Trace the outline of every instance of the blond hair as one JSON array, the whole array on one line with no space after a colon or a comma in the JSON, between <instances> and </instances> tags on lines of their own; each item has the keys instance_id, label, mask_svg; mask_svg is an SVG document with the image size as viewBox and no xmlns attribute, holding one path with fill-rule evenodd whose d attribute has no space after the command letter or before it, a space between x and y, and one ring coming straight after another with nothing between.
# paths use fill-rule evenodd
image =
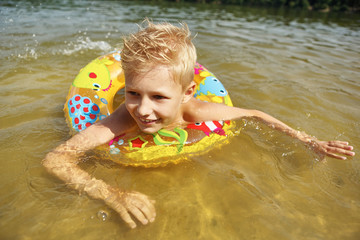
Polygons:
<instances>
[{"instance_id":1,"label":"blond hair","mask_svg":"<svg viewBox=\"0 0 360 240\"><path fill-rule=\"evenodd\" d=\"M194 68L197 56L195 47L191 41L191 34L187 25L183 22L179 28L167 22L156 24L152 23L149 19L145 19L142 25L146 24L145 28L140 25L138 32L124 39L124 46L121 55L121 60L125 75L125 78L131 78L137 75L145 73L149 71L158 65L166 66L169 70L173 78L173 80L181 84L184 89L190 84L194 77Z\"/></svg>"}]
</instances>

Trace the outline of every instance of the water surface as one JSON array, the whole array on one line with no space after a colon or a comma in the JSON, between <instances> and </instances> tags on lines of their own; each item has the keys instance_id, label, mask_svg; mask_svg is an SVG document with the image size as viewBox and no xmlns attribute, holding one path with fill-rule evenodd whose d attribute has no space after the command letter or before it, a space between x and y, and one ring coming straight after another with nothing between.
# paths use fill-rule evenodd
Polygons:
<instances>
[{"instance_id":1,"label":"water surface","mask_svg":"<svg viewBox=\"0 0 360 240\"><path fill-rule=\"evenodd\" d=\"M113 185L142 192L156 200L157 218L153 224L133 230L128 229L118 215L101 202L80 195L46 172L41 162L46 153L70 137L62 110L69 87L80 68L96 57L121 47L121 37L137 29L136 25L145 17L173 22L185 20L194 34L200 62L217 75L229 91L235 106L258 109L271 114L295 128L325 140L337 139L351 142L356 149L360 149L360 94L360 30L359 15L289 11L272 9L194 4L155 4L126 1L58 1L1 1L0 6L0 77L1 81L0 122L0 239L277 239L360 239L360 167L358 155L345 162L327 158L323 163L317 155L297 141L255 122L239 123L243 128L240 134L226 146L192 158L186 163L151 169L124 167L102 160L97 153L88 153L81 166L92 175ZM104 220L99 214L102 210L110 215Z\"/></svg>"}]
</instances>

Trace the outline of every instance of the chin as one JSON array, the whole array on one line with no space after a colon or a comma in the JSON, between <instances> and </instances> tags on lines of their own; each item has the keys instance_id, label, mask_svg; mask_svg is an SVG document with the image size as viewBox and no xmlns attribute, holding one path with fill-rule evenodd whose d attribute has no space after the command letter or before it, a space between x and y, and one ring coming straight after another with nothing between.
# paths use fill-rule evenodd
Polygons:
<instances>
[{"instance_id":1,"label":"chin","mask_svg":"<svg viewBox=\"0 0 360 240\"><path fill-rule=\"evenodd\" d=\"M152 127L149 127L139 126L140 130L144 133L149 134L153 134L157 132L162 128L160 127L154 127L156 126Z\"/></svg>"},{"instance_id":2,"label":"chin","mask_svg":"<svg viewBox=\"0 0 360 240\"><path fill-rule=\"evenodd\" d=\"M142 132L146 134L153 134L157 132L159 130L151 130L145 129L141 129Z\"/></svg>"}]
</instances>

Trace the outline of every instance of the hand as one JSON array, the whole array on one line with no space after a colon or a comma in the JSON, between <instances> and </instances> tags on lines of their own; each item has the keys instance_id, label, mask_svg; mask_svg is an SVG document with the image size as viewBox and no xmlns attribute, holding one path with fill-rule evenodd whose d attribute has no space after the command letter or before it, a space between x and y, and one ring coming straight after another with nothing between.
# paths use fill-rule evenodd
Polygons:
<instances>
[{"instance_id":1,"label":"hand","mask_svg":"<svg viewBox=\"0 0 360 240\"><path fill-rule=\"evenodd\" d=\"M130 213L138 220L145 225L149 222L153 222L156 215L154 205L155 201L150 199L145 195L135 191L127 192L112 188L110 191L111 195L105 199L105 203L115 210L115 211L119 213L121 217L131 228L135 228L136 224L131 217Z\"/></svg>"},{"instance_id":2,"label":"hand","mask_svg":"<svg viewBox=\"0 0 360 240\"><path fill-rule=\"evenodd\" d=\"M338 159L343 160L347 160L345 156L338 155L340 154L350 156L354 156L356 152L350 151L354 149L352 148L354 147L350 146L348 142L338 141L322 141L316 140L312 142L311 146L312 145L316 151L322 154Z\"/></svg>"}]
</instances>

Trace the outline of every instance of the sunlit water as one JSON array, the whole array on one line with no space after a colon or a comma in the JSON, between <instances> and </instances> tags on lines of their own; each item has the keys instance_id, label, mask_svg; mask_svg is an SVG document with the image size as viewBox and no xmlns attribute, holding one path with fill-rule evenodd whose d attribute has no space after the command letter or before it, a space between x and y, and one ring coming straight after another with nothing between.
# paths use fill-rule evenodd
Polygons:
<instances>
[{"instance_id":1,"label":"sunlit water","mask_svg":"<svg viewBox=\"0 0 360 240\"><path fill-rule=\"evenodd\" d=\"M80 68L96 57L121 46L121 37L137 29L136 25L145 17L173 22L184 19L196 36L194 41L198 49L199 61L219 77L230 92L234 104L241 107L260 109L284 121L293 127L325 140L337 139L351 142L356 149L360 149L360 66L360 26L359 15L293 12L279 10L185 4L152 5L147 3L119 1L63 1L1 1L0 6L0 79L1 83L0 108L0 239L360 239L360 165L358 156L342 161L326 158L326 162L319 162L320 158L297 141L255 122L239 123L243 127L242 132L227 145L191 159L186 163L151 169L124 167L100 159L97 153L89 153L81 166L94 176L112 185L145 193L156 200L157 218L154 223L130 231L118 215L100 201L93 200L70 189L63 183L47 173L41 163L45 154L70 137L64 118L62 109L69 86Z\"/></svg>"}]
</instances>

